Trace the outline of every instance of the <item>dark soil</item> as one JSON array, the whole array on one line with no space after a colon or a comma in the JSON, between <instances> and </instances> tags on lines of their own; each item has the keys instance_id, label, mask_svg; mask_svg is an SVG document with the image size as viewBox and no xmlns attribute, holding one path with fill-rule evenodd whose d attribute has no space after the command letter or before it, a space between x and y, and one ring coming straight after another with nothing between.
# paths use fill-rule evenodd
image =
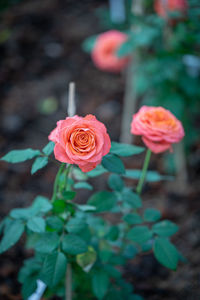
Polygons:
<instances>
[{"instance_id":1,"label":"dark soil","mask_svg":"<svg viewBox=\"0 0 200 300\"><path fill-rule=\"evenodd\" d=\"M107 1L37 0L26 0L10 8L2 14L0 22L0 77L1 91L0 157L11 149L36 148L42 148L47 142L47 137L49 133L55 126L56 121L66 117L68 83L72 80L76 82L76 92L77 114L84 115L90 113L95 114L100 120L106 124L112 140L118 140L120 132L120 126L124 87L124 80L122 76L103 73L94 67L88 54L84 53L81 48L81 44L85 38L102 31L96 13L97 9L107 4ZM176 222L181 229L173 240L186 258L188 262L179 266L176 272L169 271L156 262L151 254L143 255L126 267L124 276L134 285L136 292L142 295L149 300L200 300L200 294L200 236L199 232L200 224L200 205L198 194L200 187L198 183L199 159L200 146L195 145L188 159L188 170L190 181L184 192L178 191L174 183L162 183L146 186L144 193L145 206L154 206L161 210L164 216ZM31 163L27 163L12 165L1 162L0 179L1 190L0 195L0 217L3 218L13 207L23 207L29 205L38 193L50 197L52 192L52 184L55 176L56 168L51 164L45 169L33 176L29 175ZM17 280L17 273L22 264L24 258L30 255L23 247L23 240L6 253L0 256L0 300L20 300L20 286ZM163 171L162 157L153 157L152 167ZM141 166L137 158L125 162L130 166L135 168ZM9 30L7 39L1 43L1 34L2 30ZM55 107L54 111L48 111L48 103L53 103ZM104 183L95 181L97 189Z\"/></svg>"}]
</instances>

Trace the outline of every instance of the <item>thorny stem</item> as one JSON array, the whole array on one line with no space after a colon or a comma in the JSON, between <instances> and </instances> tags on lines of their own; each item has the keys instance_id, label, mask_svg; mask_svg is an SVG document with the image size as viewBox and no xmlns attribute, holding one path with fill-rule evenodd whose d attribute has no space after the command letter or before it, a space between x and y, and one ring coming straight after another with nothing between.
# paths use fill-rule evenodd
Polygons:
<instances>
[{"instance_id":1,"label":"thorny stem","mask_svg":"<svg viewBox=\"0 0 200 300\"><path fill-rule=\"evenodd\" d=\"M139 194L140 196L142 189L146 176L147 170L149 165L151 154L151 150L149 149L147 149L144 162L142 172L137 186L136 189L137 194Z\"/></svg>"}]
</instances>

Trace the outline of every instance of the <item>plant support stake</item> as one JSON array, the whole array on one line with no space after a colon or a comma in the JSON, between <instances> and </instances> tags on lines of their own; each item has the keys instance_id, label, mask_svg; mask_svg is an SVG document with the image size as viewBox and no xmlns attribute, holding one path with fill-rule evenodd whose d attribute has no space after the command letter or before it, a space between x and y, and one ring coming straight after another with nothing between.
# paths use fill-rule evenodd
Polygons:
<instances>
[{"instance_id":1,"label":"plant support stake","mask_svg":"<svg viewBox=\"0 0 200 300\"><path fill-rule=\"evenodd\" d=\"M126 81L125 92L123 109L121 129L120 142L129 144L133 142L133 136L130 132L130 124L132 119L132 115L136 112L137 106L137 96L136 91L134 86L135 82L135 76L137 76L135 69L137 68L140 63L140 55L139 51L135 51L131 56L130 59L130 63L127 69L126 74ZM133 14L137 16L141 16L143 13L143 1L133 0L132 3L132 10ZM131 29L131 33L134 34L134 32L140 30L139 26L136 26L132 25Z\"/></svg>"},{"instance_id":2,"label":"plant support stake","mask_svg":"<svg viewBox=\"0 0 200 300\"><path fill-rule=\"evenodd\" d=\"M75 97L75 84L74 82L70 82L69 86L68 103L68 115L69 117L73 117L74 116L76 112ZM67 264L66 281L66 295L65 293L66 300L72 300L72 268L70 263ZM65 175L68 176L69 176L70 170L68 166L68 174Z\"/></svg>"}]
</instances>

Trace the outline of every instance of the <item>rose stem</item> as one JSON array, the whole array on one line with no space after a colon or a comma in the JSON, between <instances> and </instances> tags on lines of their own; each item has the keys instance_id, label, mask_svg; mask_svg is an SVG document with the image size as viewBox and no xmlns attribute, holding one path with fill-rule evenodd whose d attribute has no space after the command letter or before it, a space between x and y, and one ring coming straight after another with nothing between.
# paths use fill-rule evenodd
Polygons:
<instances>
[{"instance_id":1,"label":"rose stem","mask_svg":"<svg viewBox=\"0 0 200 300\"><path fill-rule=\"evenodd\" d=\"M132 119L132 115L136 112L138 101L138 93L136 92L136 88L134 87L136 80L137 73L136 69L139 66L141 58L140 50L136 50L133 54L130 55L130 61L125 74L126 77L124 101L123 108L121 125L120 142L125 143L131 144L133 141L134 137L130 132L130 124ZM133 14L139 17L143 15L143 7L144 5L142 0L138 1L134 0L132 0L132 7L131 9ZM139 31L139 26L132 25L131 28L132 33Z\"/></svg>"},{"instance_id":2,"label":"rose stem","mask_svg":"<svg viewBox=\"0 0 200 300\"><path fill-rule=\"evenodd\" d=\"M74 82L70 82L69 84L68 101L68 109L67 109L69 118L74 116L76 112L75 97L75 84ZM72 268L70 263L68 263L67 268L66 276L66 280L65 284L66 286L66 290L65 299L68 300L72 300ZM66 173L67 179L70 175L70 165L68 165L66 166L67 170L67 175Z\"/></svg>"},{"instance_id":3,"label":"rose stem","mask_svg":"<svg viewBox=\"0 0 200 300\"><path fill-rule=\"evenodd\" d=\"M139 194L140 196L142 189L146 176L147 170L149 165L151 154L151 150L149 149L147 149L144 162L142 172L137 186L136 189L137 194Z\"/></svg>"},{"instance_id":4,"label":"rose stem","mask_svg":"<svg viewBox=\"0 0 200 300\"><path fill-rule=\"evenodd\" d=\"M57 193L58 188L59 178L65 167L65 164L63 163L61 164L55 179L54 184L53 190L53 194L51 202L52 202L56 199Z\"/></svg>"}]
</instances>

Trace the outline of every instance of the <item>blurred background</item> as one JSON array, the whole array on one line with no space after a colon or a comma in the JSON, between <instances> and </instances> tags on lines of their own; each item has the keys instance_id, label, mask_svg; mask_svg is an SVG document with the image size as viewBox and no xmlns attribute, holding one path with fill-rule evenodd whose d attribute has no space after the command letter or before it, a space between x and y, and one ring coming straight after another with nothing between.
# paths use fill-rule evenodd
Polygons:
<instances>
[{"instance_id":1,"label":"blurred background","mask_svg":"<svg viewBox=\"0 0 200 300\"><path fill-rule=\"evenodd\" d=\"M122 114L127 96L128 70L115 74L101 71L94 66L90 54L94 37L102 32L112 29L117 29L129 33L138 32L121 51L120 55L132 55L131 70L134 74L131 78L133 97L136 111L142 104L153 105L161 105L171 110L183 122L186 132L183 146L175 154L179 159L175 161L173 155L153 155L150 169L176 176L175 182L158 182L146 185L144 191L144 205L153 206L161 210L163 216L177 223L180 229L174 238L174 242L186 258L188 263L180 265L176 272L169 271L157 263L150 253L140 256L125 268L124 276L134 285L137 293L143 295L145 299L200 300L200 267L199 263L200 243L200 206L199 197L200 187L199 183L200 171L200 142L199 135L200 115L199 111L200 99L200 59L199 55L200 45L200 9L198 1L188 1L187 13L181 16L172 11L172 22L156 13L153 1L143 1L142 6L134 5L139 1L77 0L0 0L0 108L1 112L0 125L0 157L12 149L34 148L40 149L48 142L47 138L50 131L55 127L56 121L66 117L68 86L70 81L76 82L76 95L77 115L95 114L106 125L112 140L119 141L122 131ZM56 167L50 164L32 177L30 173L31 163L15 164L0 163L0 214L1 220L13 207L24 207L29 205L38 193L47 197L51 197L53 181L56 173ZM24 258L29 257L32 253L24 248L23 238L17 245L0 257L0 299L21 300L20 286L17 280L17 274ZM125 159L125 165L131 168L140 168L143 160L142 154L138 159ZM96 190L105 186L105 179L93 180ZM78 197L86 201L89 192L82 192ZM140 137L133 141L141 145Z\"/></svg>"}]
</instances>

